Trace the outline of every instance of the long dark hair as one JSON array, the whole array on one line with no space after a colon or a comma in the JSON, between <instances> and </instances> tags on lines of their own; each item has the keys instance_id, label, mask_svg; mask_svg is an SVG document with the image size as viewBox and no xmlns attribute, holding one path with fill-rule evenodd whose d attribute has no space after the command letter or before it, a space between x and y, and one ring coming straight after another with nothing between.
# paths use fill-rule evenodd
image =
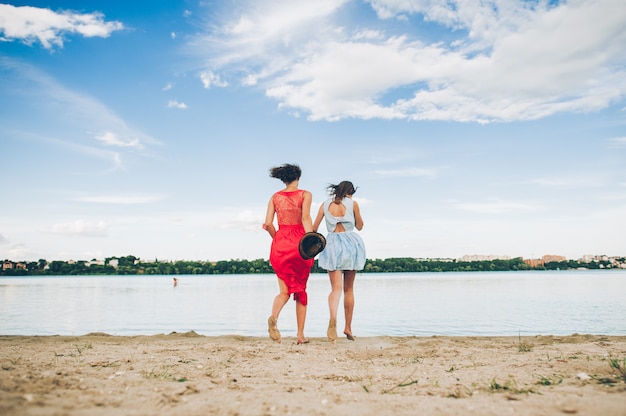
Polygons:
<instances>
[{"instance_id":1,"label":"long dark hair","mask_svg":"<svg viewBox=\"0 0 626 416\"><path fill-rule=\"evenodd\" d=\"M334 203L341 203L341 200L348 195L352 195L357 191L353 184L349 181L343 181L338 184L339 185L331 184L327 187L328 192L330 196L334 197Z\"/></svg>"},{"instance_id":2,"label":"long dark hair","mask_svg":"<svg viewBox=\"0 0 626 416\"><path fill-rule=\"evenodd\" d=\"M295 164L283 164L282 166L274 167L270 168L269 172L271 177L280 179L283 183L288 184L300 178L301 174L301 170L299 166Z\"/></svg>"}]
</instances>

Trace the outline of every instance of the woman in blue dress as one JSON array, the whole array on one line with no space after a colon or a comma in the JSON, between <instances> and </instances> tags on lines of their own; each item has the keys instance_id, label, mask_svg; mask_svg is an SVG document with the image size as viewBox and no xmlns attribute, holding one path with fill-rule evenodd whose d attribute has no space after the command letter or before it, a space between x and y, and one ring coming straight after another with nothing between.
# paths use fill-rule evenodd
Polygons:
<instances>
[{"instance_id":1,"label":"woman in blue dress","mask_svg":"<svg viewBox=\"0 0 626 416\"><path fill-rule=\"evenodd\" d=\"M337 338L337 313L339 303L343 290L345 322L344 333L348 340L354 341L351 325L354 307L354 295L353 286L357 271L364 269L366 258L365 246L361 237L355 230L362 230L364 224L358 203L351 198L356 191L351 181L343 181L337 185L329 185L328 189L330 196L320 207L312 230L317 231L322 219L325 219L328 234L326 238L326 247L320 254L318 258L318 265L329 272L331 291L328 298L330 318L327 334L330 341L334 343Z\"/></svg>"}]
</instances>

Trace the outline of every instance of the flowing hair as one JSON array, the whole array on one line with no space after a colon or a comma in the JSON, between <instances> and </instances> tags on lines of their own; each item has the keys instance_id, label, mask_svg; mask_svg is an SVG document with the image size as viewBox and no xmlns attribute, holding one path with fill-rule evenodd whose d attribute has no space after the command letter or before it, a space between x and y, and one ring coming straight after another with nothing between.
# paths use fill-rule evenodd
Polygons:
<instances>
[{"instance_id":1,"label":"flowing hair","mask_svg":"<svg viewBox=\"0 0 626 416\"><path fill-rule=\"evenodd\" d=\"M338 204L341 203L342 199L348 195L352 195L357 191L353 184L349 181L343 181L338 184L330 184L327 188L330 196L334 198L333 202Z\"/></svg>"},{"instance_id":2,"label":"flowing hair","mask_svg":"<svg viewBox=\"0 0 626 416\"><path fill-rule=\"evenodd\" d=\"M288 184L300 178L301 176L301 170L299 166L295 164L283 164L282 166L272 167L269 171L271 177L280 179L283 183Z\"/></svg>"}]
</instances>

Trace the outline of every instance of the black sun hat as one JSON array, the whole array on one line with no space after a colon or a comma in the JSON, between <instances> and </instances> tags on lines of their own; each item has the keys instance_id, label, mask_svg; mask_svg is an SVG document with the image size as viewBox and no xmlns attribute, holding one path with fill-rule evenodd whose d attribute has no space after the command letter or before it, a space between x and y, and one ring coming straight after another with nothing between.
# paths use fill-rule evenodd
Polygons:
<instances>
[{"instance_id":1,"label":"black sun hat","mask_svg":"<svg viewBox=\"0 0 626 416\"><path fill-rule=\"evenodd\" d=\"M314 258L318 254L324 250L326 243L326 239L322 234L315 232L309 232L304 234L304 235L300 241L298 246L301 257L306 260Z\"/></svg>"}]
</instances>

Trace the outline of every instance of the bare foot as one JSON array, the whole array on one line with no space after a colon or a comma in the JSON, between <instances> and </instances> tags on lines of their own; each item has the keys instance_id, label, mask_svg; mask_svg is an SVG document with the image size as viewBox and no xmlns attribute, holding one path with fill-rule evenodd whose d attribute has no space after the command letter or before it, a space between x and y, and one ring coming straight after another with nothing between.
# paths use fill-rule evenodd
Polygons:
<instances>
[{"instance_id":1,"label":"bare foot","mask_svg":"<svg viewBox=\"0 0 626 416\"><path fill-rule=\"evenodd\" d=\"M328 328L327 332L327 336L330 341L333 342L337 339L336 324L336 319L330 319Z\"/></svg>"},{"instance_id":2,"label":"bare foot","mask_svg":"<svg viewBox=\"0 0 626 416\"><path fill-rule=\"evenodd\" d=\"M270 316L268 319L268 332L271 339L279 343L281 342L281 335L277 327L277 324L276 319Z\"/></svg>"},{"instance_id":3,"label":"bare foot","mask_svg":"<svg viewBox=\"0 0 626 416\"><path fill-rule=\"evenodd\" d=\"M307 344L311 341L309 339L305 338L303 339L298 339L297 342L298 345L303 344Z\"/></svg>"},{"instance_id":4,"label":"bare foot","mask_svg":"<svg viewBox=\"0 0 626 416\"><path fill-rule=\"evenodd\" d=\"M344 332L345 336L346 334L347 339L351 341L355 341L355 337L352 334L345 331Z\"/></svg>"}]
</instances>

